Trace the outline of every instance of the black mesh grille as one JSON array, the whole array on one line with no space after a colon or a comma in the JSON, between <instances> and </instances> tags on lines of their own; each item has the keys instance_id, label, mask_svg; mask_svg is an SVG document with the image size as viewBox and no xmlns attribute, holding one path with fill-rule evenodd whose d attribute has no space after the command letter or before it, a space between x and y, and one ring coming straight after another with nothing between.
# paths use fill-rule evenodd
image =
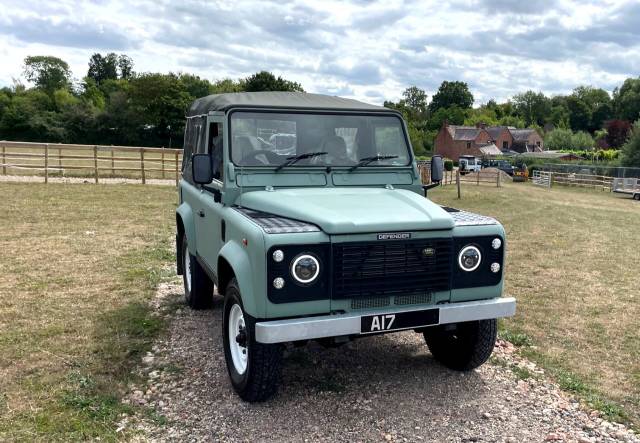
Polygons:
<instances>
[{"instance_id":1,"label":"black mesh grille","mask_svg":"<svg viewBox=\"0 0 640 443\"><path fill-rule=\"evenodd\" d=\"M450 277L452 246L452 239L421 239L404 241L383 241L360 243L341 243L333 244L333 298L345 298L394 294L443 291L450 289Z\"/></svg>"}]
</instances>

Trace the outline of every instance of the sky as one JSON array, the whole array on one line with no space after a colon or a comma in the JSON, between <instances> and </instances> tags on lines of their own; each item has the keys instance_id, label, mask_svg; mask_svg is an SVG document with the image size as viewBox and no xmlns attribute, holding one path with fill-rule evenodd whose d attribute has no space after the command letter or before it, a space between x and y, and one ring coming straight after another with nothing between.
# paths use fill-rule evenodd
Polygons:
<instances>
[{"instance_id":1,"label":"sky","mask_svg":"<svg viewBox=\"0 0 640 443\"><path fill-rule=\"evenodd\" d=\"M94 53L121 52L133 58L135 72L189 72L213 81L224 78L241 78L263 69L301 83L306 91L349 97L376 104L401 98L403 90L413 85L423 88L430 98L444 79L467 82L479 105L492 98L502 101L515 94L530 89L550 95L570 92L577 85L591 85L611 91L627 78L640 76L640 0L460 0L442 1L380 0L216 1L126 0L60 1L0 0L0 87L9 86L22 75L23 59L29 55L54 55L68 62L77 81L86 75L89 57Z\"/></svg>"}]
</instances>

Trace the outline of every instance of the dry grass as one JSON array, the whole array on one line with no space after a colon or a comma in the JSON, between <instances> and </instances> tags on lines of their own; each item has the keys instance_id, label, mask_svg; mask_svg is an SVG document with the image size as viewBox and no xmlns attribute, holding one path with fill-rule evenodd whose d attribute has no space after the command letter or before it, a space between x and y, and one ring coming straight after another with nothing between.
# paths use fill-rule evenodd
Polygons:
<instances>
[{"instance_id":1,"label":"dry grass","mask_svg":"<svg viewBox=\"0 0 640 443\"><path fill-rule=\"evenodd\" d=\"M640 204L628 198L606 192L556 187L550 190L527 184L510 184L502 188L463 186L463 200L456 199L454 186L430 191L430 197L437 202L494 216L502 222L507 230L508 250L505 292L518 298L518 312L515 318L503 322L504 334L524 342L526 354L544 364L566 388L580 394L614 419L628 418L640 424L640 305L638 247L640 240Z\"/></svg>"},{"instance_id":2,"label":"dry grass","mask_svg":"<svg viewBox=\"0 0 640 443\"><path fill-rule=\"evenodd\" d=\"M175 188L131 185L111 186L16 184L1 183L0 190L3 209L0 213L0 243L2 272L0 276L0 440L79 440L97 437L108 440L116 437L114 423L125 410L119 401L119 395L129 375L133 358L146 350L162 326L161 321L150 313L145 302L163 276L162 269L172 262L171 240L174 222Z\"/></svg>"}]
</instances>

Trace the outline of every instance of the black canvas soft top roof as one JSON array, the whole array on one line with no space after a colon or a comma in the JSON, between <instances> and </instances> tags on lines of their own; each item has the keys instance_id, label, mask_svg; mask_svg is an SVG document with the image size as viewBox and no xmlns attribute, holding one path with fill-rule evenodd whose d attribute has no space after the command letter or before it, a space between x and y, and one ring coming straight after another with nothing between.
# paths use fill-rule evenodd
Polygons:
<instances>
[{"instance_id":1,"label":"black canvas soft top roof","mask_svg":"<svg viewBox=\"0 0 640 443\"><path fill-rule=\"evenodd\" d=\"M394 112L387 108L340 97L308 93L276 91L266 92L248 92L216 94L197 99L192 104L187 113L187 117L206 114L210 111L225 111L234 107L257 108L282 108L305 109L333 109L345 111L388 112Z\"/></svg>"}]
</instances>

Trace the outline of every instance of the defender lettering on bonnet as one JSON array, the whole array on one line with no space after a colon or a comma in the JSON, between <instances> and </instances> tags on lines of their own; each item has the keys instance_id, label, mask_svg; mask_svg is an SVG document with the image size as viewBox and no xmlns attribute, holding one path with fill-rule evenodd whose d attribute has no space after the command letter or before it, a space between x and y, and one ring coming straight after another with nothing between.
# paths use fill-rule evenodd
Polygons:
<instances>
[{"instance_id":1,"label":"defender lettering on bonnet","mask_svg":"<svg viewBox=\"0 0 640 443\"><path fill-rule=\"evenodd\" d=\"M196 100L188 111L176 222L177 272L183 275L185 302L194 309L214 307L214 288L224 299L219 330L230 382L242 399L250 402L265 401L277 392L285 343L300 345L312 339L330 348L361 337L400 331L415 331L422 336L434 359L454 370L470 371L487 361L496 341L497 319L515 314L515 299L502 297L505 242L505 230L495 219L438 205L427 199L426 191L436 187L443 178L444 160L435 154L430 161L431 184L422 184L402 115L394 110L349 99L306 93L269 91L210 95Z\"/></svg>"},{"instance_id":2,"label":"defender lettering on bonnet","mask_svg":"<svg viewBox=\"0 0 640 443\"><path fill-rule=\"evenodd\" d=\"M411 233L381 233L377 234L377 239L380 240L401 240L410 239L411 237Z\"/></svg>"}]
</instances>

